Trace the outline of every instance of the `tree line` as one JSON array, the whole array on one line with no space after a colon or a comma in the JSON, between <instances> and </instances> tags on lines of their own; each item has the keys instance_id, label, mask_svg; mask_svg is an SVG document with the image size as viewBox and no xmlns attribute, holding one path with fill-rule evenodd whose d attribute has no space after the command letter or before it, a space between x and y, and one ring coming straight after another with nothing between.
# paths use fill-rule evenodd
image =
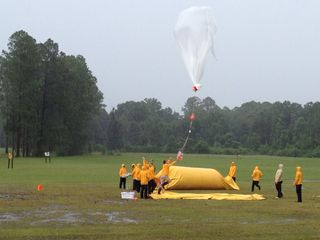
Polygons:
<instances>
[{"instance_id":1,"label":"tree line","mask_svg":"<svg viewBox=\"0 0 320 240\"><path fill-rule=\"evenodd\" d=\"M188 132L191 112L195 113L196 118L193 123L191 135L184 152L195 153L236 154L261 154L291 156L299 156L320 157L320 102L308 103L303 106L289 101L272 103L266 102L248 102L232 109L219 107L212 98L208 97L202 100L197 97L190 97L182 109L182 115L169 108L162 108L161 103L155 99L147 99L136 102L131 101L120 104L109 113L102 111L95 121L96 133L95 138L91 140L94 146L109 150L147 152L168 152L173 153L177 152L184 142Z\"/></svg>"},{"instance_id":2,"label":"tree line","mask_svg":"<svg viewBox=\"0 0 320 240\"><path fill-rule=\"evenodd\" d=\"M0 58L0 146L14 150L16 156L43 155L43 151L50 151L60 155L72 155L96 151L112 153L116 151L143 152L157 152L176 153L183 144L188 133L191 112L195 113L196 118L193 123L190 138L185 149L188 153L243 154L265 154L276 155L320 157L320 102L302 105L288 101L271 103L267 102L248 102L232 109L219 107L211 97L201 99L197 97L189 97L179 113L168 107L163 108L161 102L151 97L140 101L128 101L107 112L102 102L104 97L96 85L97 80L89 69L83 56L68 55L60 51L57 43L50 39L41 44L24 31L17 31L10 37L7 51L2 51Z\"/></svg>"},{"instance_id":3,"label":"tree line","mask_svg":"<svg viewBox=\"0 0 320 240\"><path fill-rule=\"evenodd\" d=\"M43 155L43 151L53 151L63 155L80 154L85 147L88 123L94 114L99 112L103 98L101 93L96 85L97 80L92 74L87 65L84 57L68 55L60 51L57 43L50 39L43 43L39 43L25 31L19 31L10 36L7 51L2 51L0 58L0 105L1 119L0 124L3 128L0 132L1 142L7 150L11 147L17 156Z\"/></svg>"}]
</instances>

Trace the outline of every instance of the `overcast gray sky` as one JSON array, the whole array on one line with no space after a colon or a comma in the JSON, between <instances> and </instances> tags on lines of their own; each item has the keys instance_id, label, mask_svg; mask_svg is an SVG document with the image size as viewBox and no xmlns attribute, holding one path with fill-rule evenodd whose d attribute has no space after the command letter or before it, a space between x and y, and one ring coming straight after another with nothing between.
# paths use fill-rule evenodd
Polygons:
<instances>
[{"instance_id":1,"label":"overcast gray sky","mask_svg":"<svg viewBox=\"0 0 320 240\"><path fill-rule=\"evenodd\" d=\"M7 49L8 37L17 30L25 30L39 42L43 42L50 38L59 44L61 50L68 54L83 55L86 59L89 67L98 80L98 86L104 95L104 101L108 110L120 103L130 100L139 101L145 98L157 98L166 107L170 107L176 111L180 111L188 97L196 95L201 98L209 96L214 99L219 106L232 108L250 100L271 102L288 100L302 104L312 101L319 101L320 77L320 0L210 0L206 1L194 0L82 0L0 0L0 49ZM192 85L182 61L172 33L180 11L190 6L211 6L214 12L218 29L215 40L216 59L209 56L202 81L203 88L195 94L191 90Z\"/></svg>"}]
</instances>

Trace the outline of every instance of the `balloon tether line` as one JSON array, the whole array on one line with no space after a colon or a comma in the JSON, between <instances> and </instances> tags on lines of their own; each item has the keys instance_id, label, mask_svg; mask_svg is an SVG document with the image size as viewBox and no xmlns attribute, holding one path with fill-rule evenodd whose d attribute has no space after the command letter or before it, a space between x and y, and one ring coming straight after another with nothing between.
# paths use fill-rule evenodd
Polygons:
<instances>
[{"instance_id":1,"label":"balloon tether line","mask_svg":"<svg viewBox=\"0 0 320 240\"><path fill-rule=\"evenodd\" d=\"M190 119L189 127L187 136L185 140L183 145L182 146L179 151L182 153L183 153L187 144L189 139L192 132L192 124L194 119ZM192 109L191 114L194 114L193 109L194 111L194 104L192 104Z\"/></svg>"}]
</instances>

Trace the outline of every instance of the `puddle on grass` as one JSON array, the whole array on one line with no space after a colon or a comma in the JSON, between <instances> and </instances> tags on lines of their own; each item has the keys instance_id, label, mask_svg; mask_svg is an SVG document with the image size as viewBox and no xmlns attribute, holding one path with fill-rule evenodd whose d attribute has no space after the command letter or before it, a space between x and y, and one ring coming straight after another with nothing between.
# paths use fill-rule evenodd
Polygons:
<instances>
[{"instance_id":1,"label":"puddle on grass","mask_svg":"<svg viewBox=\"0 0 320 240\"><path fill-rule=\"evenodd\" d=\"M81 213L68 210L66 206L60 205L48 205L50 206L40 208L32 211L28 211L22 212L18 214L14 213L6 213L0 214L0 225L5 223L12 222L26 221L32 226L46 225L57 224L72 224L70 225L87 223L92 224L97 224L120 223L137 223L139 222L126 216L126 212L85 212Z\"/></svg>"},{"instance_id":2,"label":"puddle on grass","mask_svg":"<svg viewBox=\"0 0 320 240\"><path fill-rule=\"evenodd\" d=\"M297 219L289 218L287 219L280 219L272 221L271 220L269 221L263 221L251 222L245 221L239 223L241 224L245 224L243 225L250 224L289 224L297 221Z\"/></svg>"},{"instance_id":3,"label":"puddle on grass","mask_svg":"<svg viewBox=\"0 0 320 240\"><path fill-rule=\"evenodd\" d=\"M5 222L15 222L20 220L20 217L15 214L9 213L3 213L5 214L0 214L0 223Z\"/></svg>"},{"instance_id":4,"label":"puddle on grass","mask_svg":"<svg viewBox=\"0 0 320 240\"><path fill-rule=\"evenodd\" d=\"M122 205L126 203L127 203L127 201L119 200L121 201L111 200L105 200L101 201L101 203L106 204L117 204Z\"/></svg>"},{"instance_id":5,"label":"puddle on grass","mask_svg":"<svg viewBox=\"0 0 320 240\"><path fill-rule=\"evenodd\" d=\"M0 194L0 199L10 200L8 199L10 199L10 195L8 194Z\"/></svg>"},{"instance_id":6,"label":"puddle on grass","mask_svg":"<svg viewBox=\"0 0 320 240\"><path fill-rule=\"evenodd\" d=\"M76 213L74 212L68 211L66 207L62 205L48 205L50 206L40 208L34 211L28 212L24 212L24 216L34 218L40 219L32 222L31 221L31 225L39 225L55 223L70 224L82 223L86 221L83 219L80 213Z\"/></svg>"},{"instance_id":7,"label":"puddle on grass","mask_svg":"<svg viewBox=\"0 0 320 240\"><path fill-rule=\"evenodd\" d=\"M116 212L112 212L110 213L106 213L105 216L106 216L108 221L110 222L117 223L138 223L137 221L126 217L121 216L122 214L126 214L124 213Z\"/></svg>"},{"instance_id":8,"label":"puddle on grass","mask_svg":"<svg viewBox=\"0 0 320 240\"><path fill-rule=\"evenodd\" d=\"M0 201L3 200L7 201L18 200L28 200L33 198L31 194L27 193L0 193Z\"/></svg>"},{"instance_id":9,"label":"puddle on grass","mask_svg":"<svg viewBox=\"0 0 320 240\"><path fill-rule=\"evenodd\" d=\"M131 219L127 217L123 216L124 215L127 213L123 212L119 212L115 211L117 212L112 212L106 213L100 212L90 213L90 215L95 216L101 216L106 217L106 222L111 223L109 222L116 223L138 223L138 221L133 219Z\"/></svg>"},{"instance_id":10,"label":"puddle on grass","mask_svg":"<svg viewBox=\"0 0 320 240\"><path fill-rule=\"evenodd\" d=\"M64 216L60 216L55 218L50 218L37 221L31 222L31 225L35 226L36 225L48 224L53 223L71 224L81 223L85 222L85 220L81 218L81 215L77 213L70 213L72 212L64 214L62 215Z\"/></svg>"}]
</instances>

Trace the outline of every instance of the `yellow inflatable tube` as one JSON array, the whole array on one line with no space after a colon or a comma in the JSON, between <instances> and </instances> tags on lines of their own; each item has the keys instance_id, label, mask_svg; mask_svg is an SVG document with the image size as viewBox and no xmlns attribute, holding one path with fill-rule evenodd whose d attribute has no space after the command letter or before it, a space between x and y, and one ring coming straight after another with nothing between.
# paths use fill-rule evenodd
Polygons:
<instances>
[{"instance_id":1,"label":"yellow inflatable tube","mask_svg":"<svg viewBox=\"0 0 320 240\"><path fill-rule=\"evenodd\" d=\"M219 172L214 169L206 168L180 167L182 166L171 166L169 170L169 177L171 181L165 188L171 190L218 190L222 189L233 190L239 190L239 186L234 182L232 178L228 176L224 178ZM156 176L156 178L160 178L161 174L161 170Z\"/></svg>"}]
</instances>

